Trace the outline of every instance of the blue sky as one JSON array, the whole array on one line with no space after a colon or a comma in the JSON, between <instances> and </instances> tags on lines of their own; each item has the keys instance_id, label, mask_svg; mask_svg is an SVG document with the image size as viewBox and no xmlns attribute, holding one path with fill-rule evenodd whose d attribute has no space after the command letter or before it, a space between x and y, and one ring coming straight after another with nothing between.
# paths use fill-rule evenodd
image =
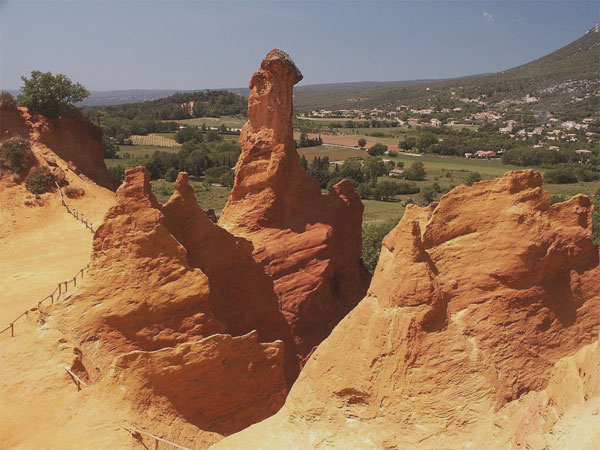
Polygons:
<instances>
[{"instance_id":1,"label":"blue sky","mask_svg":"<svg viewBox=\"0 0 600 450\"><path fill-rule=\"evenodd\" d=\"M600 21L600 1L388 1L374 0L352 1L217 1L52 1L0 0L0 88L15 89L21 86L20 77L35 69L65 74L92 90L127 89L194 89L245 86L267 51L277 46L290 54L306 77L301 84L375 80L383 81L449 77L497 71L527 62L561 47L583 35L586 29Z\"/></svg>"}]
</instances>

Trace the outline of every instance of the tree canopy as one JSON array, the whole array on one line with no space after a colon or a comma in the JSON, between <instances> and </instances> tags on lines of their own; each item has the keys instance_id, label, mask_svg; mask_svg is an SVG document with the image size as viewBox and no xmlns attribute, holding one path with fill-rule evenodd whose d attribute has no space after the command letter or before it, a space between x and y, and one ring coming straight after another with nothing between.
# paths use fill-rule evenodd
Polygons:
<instances>
[{"instance_id":1,"label":"tree canopy","mask_svg":"<svg viewBox=\"0 0 600 450\"><path fill-rule=\"evenodd\" d=\"M85 87L78 83L73 83L66 75L62 74L53 75L50 71L45 73L35 70L31 72L31 78L21 77L24 83L21 88L22 94L18 96L19 103L33 111L37 112L49 117L55 117L61 114L73 111L73 104L81 101L89 96L89 92Z\"/></svg>"}]
</instances>

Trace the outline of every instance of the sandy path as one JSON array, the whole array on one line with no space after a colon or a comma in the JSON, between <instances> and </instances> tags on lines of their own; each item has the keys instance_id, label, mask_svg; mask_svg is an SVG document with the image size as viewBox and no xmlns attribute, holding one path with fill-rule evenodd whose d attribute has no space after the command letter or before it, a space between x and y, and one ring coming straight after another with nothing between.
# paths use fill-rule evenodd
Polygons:
<instances>
[{"instance_id":1,"label":"sandy path","mask_svg":"<svg viewBox=\"0 0 600 450\"><path fill-rule=\"evenodd\" d=\"M57 283L71 278L90 261L92 234L84 225L69 214L61 204L57 192L42 195L43 206L24 206L23 200L27 194L22 186L0 190L0 279L0 329L4 328L7 324L24 311L37 305L38 301L50 294L55 288ZM103 189L88 185L90 195L79 200L70 201L72 206L83 212L97 227L112 201L113 194Z\"/></svg>"}]
</instances>

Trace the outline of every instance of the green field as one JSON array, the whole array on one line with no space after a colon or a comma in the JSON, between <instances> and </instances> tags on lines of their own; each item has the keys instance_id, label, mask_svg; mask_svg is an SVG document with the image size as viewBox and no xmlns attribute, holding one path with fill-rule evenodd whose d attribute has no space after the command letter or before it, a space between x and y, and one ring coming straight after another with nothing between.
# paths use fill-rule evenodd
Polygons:
<instances>
[{"instance_id":1,"label":"green field","mask_svg":"<svg viewBox=\"0 0 600 450\"><path fill-rule=\"evenodd\" d=\"M387 220L392 220L399 221L404 213L405 208L402 202L386 202L364 199L362 202L364 206L363 219L363 223L383 222Z\"/></svg>"}]
</instances>

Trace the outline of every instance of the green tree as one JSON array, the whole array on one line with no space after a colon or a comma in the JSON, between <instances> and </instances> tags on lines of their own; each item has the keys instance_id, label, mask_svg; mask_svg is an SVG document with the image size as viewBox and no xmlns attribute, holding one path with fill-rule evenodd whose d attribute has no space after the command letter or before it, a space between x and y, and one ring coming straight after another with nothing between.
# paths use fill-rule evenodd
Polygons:
<instances>
[{"instance_id":1,"label":"green tree","mask_svg":"<svg viewBox=\"0 0 600 450\"><path fill-rule=\"evenodd\" d=\"M171 167L166 171L165 176L165 180L171 182L177 181L176 180L178 175L178 171L173 167Z\"/></svg>"},{"instance_id":2,"label":"green tree","mask_svg":"<svg viewBox=\"0 0 600 450\"><path fill-rule=\"evenodd\" d=\"M405 171L405 175L408 180L418 181L425 179L426 175L423 163L419 162L415 162Z\"/></svg>"},{"instance_id":3,"label":"green tree","mask_svg":"<svg viewBox=\"0 0 600 450\"><path fill-rule=\"evenodd\" d=\"M416 138L414 137L408 137L399 142L400 149L401 148L402 148L406 150L410 150L414 148L416 145Z\"/></svg>"},{"instance_id":4,"label":"green tree","mask_svg":"<svg viewBox=\"0 0 600 450\"><path fill-rule=\"evenodd\" d=\"M374 196L376 200L387 201L393 200L397 192L397 187L395 182L391 181L382 181L375 186Z\"/></svg>"},{"instance_id":5,"label":"green tree","mask_svg":"<svg viewBox=\"0 0 600 450\"><path fill-rule=\"evenodd\" d=\"M385 154L385 153L388 149L388 148L385 144L376 143L376 144L369 148L368 151L369 155L373 156L377 156Z\"/></svg>"},{"instance_id":6,"label":"green tree","mask_svg":"<svg viewBox=\"0 0 600 450\"><path fill-rule=\"evenodd\" d=\"M362 239L362 248L361 257L367 269L371 273L373 273L377 264L381 249L383 239L394 227L398 222L398 220L389 220L383 223L367 224L363 226Z\"/></svg>"},{"instance_id":7,"label":"green tree","mask_svg":"<svg viewBox=\"0 0 600 450\"><path fill-rule=\"evenodd\" d=\"M426 206L427 205L434 201L436 192L434 187L432 186L426 186L421 189L421 190L420 194L422 199Z\"/></svg>"},{"instance_id":8,"label":"green tree","mask_svg":"<svg viewBox=\"0 0 600 450\"><path fill-rule=\"evenodd\" d=\"M61 114L71 112L74 108L73 104L81 101L89 96L89 92L85 87L78 83L74 83L66 76L62 74L54 75L50 72L43 72L35 70L31 72L31 78L21 77L24 83L21 88L22 94L18 96L19 103L27 107L31 110L40 113L49 117L55 117Z\"/></svg>"},{"instance_id":9,"label":"green tree","mask_svg":"<svg viewBox=\"0 0 600 450\"><path fill-rule=\"evenodd\" d=\"M114 143L111 138L107 137L108 136L103 136L102 141L102 143L104 151L104 158L113 159L118 159L119 157L117 153L120 149L119 146Z\"/></svg>"},{"instance_id":10,"label":"green tree","mask_svg":"<svg viewBox=\"0 0 600 450\"><path fill-rule=\"evenodd\" d=\"M416 145L421 152L426 152L429 148L430 147L438 142L438 139L431 133L426 133L419 136L416 142Z\"/></svg>"},{"instance_id":11,"label":"green tree","mask_svg":"<svg viewBox=\"0 0 600 450\"><path fill-rule=\"evenodd\" d=\"M358 140L358 145L360 148L364 148L365 147L367 142L366 139L362 138L361 138L359 139Z\"/></svg>"},{"instance_id":12,"label":"green tree","mask_svg":"<svg viewBox=\"0 0 600 450\"><path fill-rule=\"evenodd\" d=\"M372 187L375 187L377 183L377 178L380 176L386 175L388 171L385 164L381 160L373 158L369 158L365 163L364 168L367 176L371 183Z\"/></svg>"}]
</instances>

